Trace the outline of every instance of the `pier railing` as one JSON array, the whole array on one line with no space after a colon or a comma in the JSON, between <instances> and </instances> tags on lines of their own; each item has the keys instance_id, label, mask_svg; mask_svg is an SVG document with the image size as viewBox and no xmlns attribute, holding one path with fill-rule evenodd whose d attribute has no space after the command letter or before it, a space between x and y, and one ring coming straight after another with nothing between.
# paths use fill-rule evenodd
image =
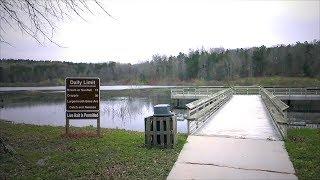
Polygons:
<instances>
[{"instance_id":1,"label":"pier railing","mask_svg":"<svg viewBox=\"0 0 320 180\"><path fill-rule=\"evenodd\" d=\"M284 138L285 138L287 134L287 125L288 123L287 114L286 110L290 107L281 101L279 97L276 96L266 89L264 88L260 88L260 93L261 97L267 108L273 120L273 122L276 127L280 133L283 139Z\"/></svg>"},{"instance_id":2,"label":"pier railing","mask_svg":"<svg viewBox=\"0 0 320 180\"><path fill-rule=\"evenodd\" d=\"M203 86L201 87L189 87L177 88L171 89L171 99L198 99L186 105L187 109L188 131L189 134L194 132L197 129L202 126L209 116L210 116L215 112L226 102L231 98L233 94L244 94L248 95L253 94L257 95L260 94L272 118L272 121L282 138L286 138L286 130L288 126L287 110L289 106L280 100L281 96L293 96L291 97L300 96L311 97L315 96L320 97L320 87L295 88L283 87L268 87L264 88L259 86L235 86L231 87L217 86Z\"/></svg>"},{"instance_id":3,"label":"pier railing","mask_svg":"<svg viewBox=\"0 0 320 180\"><path fill-rule=\"evenodd\" d=\"M199 99L208 96L225 89L229 88L230 87L218 86L204 86L200 87L195 87L175 88L171 89L171 98L174 99ZM305 88L289 87L265 87L265 89L275 95L290 95L288 96L295 95L320 95L320 87L309 87ZM235 94L248 95L253 94L258 95L260 92L260 86L235 86L231 87L233 88Z\"/></svg>"},{"instance_id":4,"label":"pier railing","mask_svg":"<svg viewBox=\"0 0 320 180\"><path fill-rule=\"evenodd\" d=\"M192 133L203 125L209 116L210 116L215 112L225 103L231 98L233 94L233 90L232 88L228 88L217 92L207 97L191 102L186 105L187 109L188 132L190 134L193 134Z\"/></svg>"},{"instance_id":5,"label":"pier railing","mask_svg":"<svg viewBox=\"0 0 320 180\"><path fill-rule=\"evenodd\" d=\"M211 95L222 90L226 89L227 87L220 86L217 86L213 87L195 87L179 88L175 88L171 89L171 99L180 98L184 99L184 98L188 99L192 98L193 99L198 99L207 96Z\"/></svg>"},{"instance_id":6,"label":"pier railing","mask_svg":"<svg viewBox=\"0 0 320 180\"><path fill-rule=\"evenodd\" d=\"M277 87L266 87L265 89L272 93L272 94L277 95L320 95L320 87L313 87L295 88Z\"/></svg>"},{"instance_id":7,"label":"pier railing","mask_svg":"<svg viewBox=\"0 0 320 180\"><path fill-rule=\"evenodd\" d=\"M247 95L255 95L259 94L260 88L259 86L235 86L233 87L234 93L234 94Z\"/></svg>"}]
</instances>

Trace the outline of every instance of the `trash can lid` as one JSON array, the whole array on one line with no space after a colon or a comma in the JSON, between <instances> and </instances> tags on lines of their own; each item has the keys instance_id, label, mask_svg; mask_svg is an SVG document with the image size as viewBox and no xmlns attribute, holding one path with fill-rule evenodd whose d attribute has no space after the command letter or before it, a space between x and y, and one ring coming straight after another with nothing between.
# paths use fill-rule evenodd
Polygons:
<instances>
[{"instance_id":1,"label":"trash can lid","mask_svg":"<svg viewBox=\"0 0 320 180\"><path fill-rule=\"evenodd\" d=\"M170 107L170 105L168 104L158 104L153 107Z\"/></svg>"},{"instance_id":2,"label":"trash can lid","mask_svg":"<svg viewBox=\"0 0 320 180\"><path fill-rule=\"evenodd\" d=\"M157 104L159 105L155 105L154 108L154 115L157 116L170 116L174 114L170 111L170 105L168 104Z\"/></svg>"}]
</instances>

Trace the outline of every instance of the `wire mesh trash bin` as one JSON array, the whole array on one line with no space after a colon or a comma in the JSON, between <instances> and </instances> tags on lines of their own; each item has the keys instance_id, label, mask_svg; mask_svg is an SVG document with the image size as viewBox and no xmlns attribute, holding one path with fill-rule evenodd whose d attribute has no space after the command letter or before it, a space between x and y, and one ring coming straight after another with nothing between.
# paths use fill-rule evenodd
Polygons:
<instances>
[{"instance_id":1,"label":"wire mesh trash bin","mask_svg":"<svg viewBox=\"0 0 320 180\"><path fill-rule=\"evenodd\" d=\"M166 148L172 148L174 147L176 143L177 127L177 123L176 116L172 113L170 111L170 105L166 104L162 104L154 106L154 115L149 117L145 117L145 144L149 147L154 146Z\"/></svg>"}]
</instances>

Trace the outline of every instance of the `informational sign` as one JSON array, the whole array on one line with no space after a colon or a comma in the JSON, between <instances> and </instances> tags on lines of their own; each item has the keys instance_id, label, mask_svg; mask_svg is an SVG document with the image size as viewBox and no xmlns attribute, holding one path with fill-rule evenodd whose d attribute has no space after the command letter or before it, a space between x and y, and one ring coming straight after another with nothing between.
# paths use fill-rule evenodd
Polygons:
<instances>
[{"instance_id":1,"label":"informational sign","mask_svg":"<svg viewBox=\"0 0 320 180\"><path fill-rule=\"evenodd\" d=\"M65 90L66 107L66 133L69 134L69 119L97 119L98 134L100 134L100 78L95 78L87 77L89 78L79 77L69 77L65 79L66 91Z\"/></svg>"}]
</instances>

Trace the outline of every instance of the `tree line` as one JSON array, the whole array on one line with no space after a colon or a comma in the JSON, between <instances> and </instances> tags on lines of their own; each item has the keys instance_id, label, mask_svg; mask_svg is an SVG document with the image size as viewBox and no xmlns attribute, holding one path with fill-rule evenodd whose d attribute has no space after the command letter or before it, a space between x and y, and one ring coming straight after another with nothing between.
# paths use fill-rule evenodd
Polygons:
<instances>
[{"instance_id":1,"label":"tree line","mask_svg":"<svg viewBox=\"0 0 320 180\"><path fill-rule=\"evenodd\" d=\"M214 48L207 50L203 49L191 50L187 53L180 52L177 56L154 55L151 60L139 64L119 63L110 61L105 63L78 63L55 61L45 61L2 59L0 63L0 83L4 84L13 83L26 83L58 85L63 85L65 77L72 76L95 76L100 77L102 83L106 85L111 84L173 84L181 82L186 82L194 80L213 81L222 81L248 77L270 77L274 76L295 77L305 77L320 78L320 41L315 40L311 42L298 43L291 45L281 45L270 47L263 46L259 47L232 49Z\"/></svg>"}]
</instances>

